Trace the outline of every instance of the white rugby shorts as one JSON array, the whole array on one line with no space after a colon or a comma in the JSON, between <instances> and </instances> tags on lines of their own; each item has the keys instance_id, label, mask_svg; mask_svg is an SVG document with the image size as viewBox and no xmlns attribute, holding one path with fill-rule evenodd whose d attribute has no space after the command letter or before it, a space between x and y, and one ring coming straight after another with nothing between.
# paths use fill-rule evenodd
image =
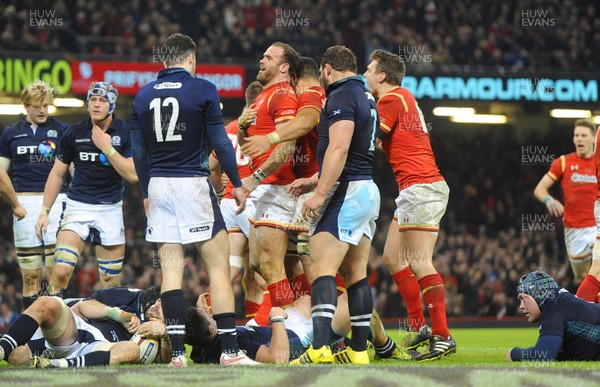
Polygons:
<instances>
[{"instance_id":1,"label":"white rugby shorts","mask_svg":"<svg viewBox=\"0 0 600 387\"><path fill-rule=\"evenodd\" d=\"M90 242L92 245L113 246L121 245L125 243L125 234L122 205L122 201L112 204L90 204L80 202L67 198L66 203L66 207L63 213L59 229L62 230L70 230L78 234L82 240Z\"/></svg>"},{"instance_id":2,"label":"white rugby shorts","mask_svg":"<svg viewBox=\"0 0 600 387\"><path fill-rule=\"evenodd\" d=\"M18 195L19 202L27 210L27 216L20 221L13 219L13 233L15 241L15 247L26 248L42 246L42 242L37 238L36 233L35 226L42 207L43 199L43 193L38 195ZM48 215L48 224L47 231L44 235L44 245L55 245L60 219L63 209L64 202L66 201L66 194L60 193L57 198Z\"/></svg>"},{"instance_id":3,"label":"white rugby shorts","mask_svg":"<svg viewBox=\"0 0 600 387\"><path fill-rule=\"evenodd\" d=\"M150 242L187 244L209 240L220 231L225 229L225 224L218 203L217 197L208 177L199 176L197 177L154 177L150 179L148 192L149 204L146 240Z\"/></svg>"}]
</instances>

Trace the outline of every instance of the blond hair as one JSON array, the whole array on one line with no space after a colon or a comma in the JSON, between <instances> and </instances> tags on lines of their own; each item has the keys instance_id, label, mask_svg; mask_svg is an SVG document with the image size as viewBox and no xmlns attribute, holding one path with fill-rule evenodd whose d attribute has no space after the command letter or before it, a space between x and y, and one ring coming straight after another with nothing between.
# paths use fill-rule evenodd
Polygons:
<instances>
[{"instance_id":1,"label":"blond hair","mask_svg":"<svg viewBox=\"0 0 600 387\"><path fill-rule=\"evenodd\" d=\"M20 94L20 98L23 104L27 106L31 105L35 103L42 104L47 101L49 104L52 99L53 95L53 90L45 81L41 80L36 80L24 88Z\"/></svg>"}]
</instances>

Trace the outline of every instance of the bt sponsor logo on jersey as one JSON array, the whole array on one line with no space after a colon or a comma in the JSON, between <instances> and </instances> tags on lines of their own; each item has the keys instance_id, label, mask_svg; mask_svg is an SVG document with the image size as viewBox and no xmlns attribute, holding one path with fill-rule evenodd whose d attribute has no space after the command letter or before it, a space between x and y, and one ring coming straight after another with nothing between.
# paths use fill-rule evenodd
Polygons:
<instances>
[{"instance_id":1,"label":"bt sponsor logo on jersey","mask_svg":"<svg viewBox=\"0 0 600 387\"><path fill-rule=\"evenodd\" d=\"M25 155L29 154L30 163L45 163L54 161L54 155L57 147L55 142L51 140L46 140L38 145L22 146L18 146L16 150L18 155Z\"/></svg>"},{"instance_id":2,"label":"bt sponsor logo on jersey","mask_svg":"<svg viewBox=\"0 0 600 387\"><path fill-rule=\"evenodd\" d=\"M80 152L79 155L79 159L82 161L87 161L94 162L98 161L102 164L106 166L110 166L111 165L108 159L103 153L93 152Z\"/></svg>"}]
</instances>

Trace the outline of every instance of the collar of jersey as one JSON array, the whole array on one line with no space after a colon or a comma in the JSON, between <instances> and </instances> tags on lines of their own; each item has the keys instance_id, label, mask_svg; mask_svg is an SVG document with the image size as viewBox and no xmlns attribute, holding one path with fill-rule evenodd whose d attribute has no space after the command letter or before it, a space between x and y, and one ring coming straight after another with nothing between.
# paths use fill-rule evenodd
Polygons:
<instances>
[{"instance_id":1,"label":"collar of jersey","mask_svg":"<svg viewBox=\"0 0 600 387\"><path fill-rule=\"evenodd\" d=\"M191 73L185 69L180 67L174 67L172 68L166 68L159 71L158 78L169 75L177 73L184 72L193 77L196 77Z\"/></svg>"},{"instance_id":2,"label":"collar of jersey","mask_svg":"<svg viewBox=\"0 0 600 387\"><path fill-rule=\"evenodd\" d=\"M365 84L364 83L361 78L357 75L358 76L352 76L341 79L335 82L334 82L327 87L327 93L329 93L336 89L345 83L345 82L353 80L360 82L361 84Z\"/></svg>"}]
</instances>

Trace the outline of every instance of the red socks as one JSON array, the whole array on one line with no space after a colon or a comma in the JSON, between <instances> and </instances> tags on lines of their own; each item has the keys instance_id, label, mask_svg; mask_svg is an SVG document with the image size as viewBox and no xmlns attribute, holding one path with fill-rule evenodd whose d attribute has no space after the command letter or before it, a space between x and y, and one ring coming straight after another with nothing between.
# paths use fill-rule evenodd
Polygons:
<instances>
[{"instance_id":1,"label":"red socks","mask_svg":"<svg viewBox=\"0 0 600 387\"><path fill-rule=\"evenodd\" d=\"M598 302L598 294L600 291L600 282L595 276L588 274L584 279L580 285L576 293L576 296L590 302Z\"/></svg>"},{"instance_id":2,"label":"red socks","mask_svg":"<svg viewBox=\"0 0 600 387\"><path fill-rule=\"evenodd\" d=\"M252 301L248 300L245 300L245 313L246 319L251 319L255 317L258 312L261 305Z\"/></svg>"},{"instance_id":3,"label":"red socks","mask_svg":"<svg viewBox=\"0 0 600 387\"><path fill-rule=\"evenodd\" d=\"M254 318L254 319L259 326L269 326L269 320L268 316L272 308L272 305L269 291L265 291L263 295L263 300Z\"/></svg>"},{"instance_id":4,"label":"red socks","mask_svg":"<svg viewBox=\"0 0 600 387\"><path fill-rule=\"evenodd\" d=\"M343 279L339 273L336 273L335 279L337 292L338 297L347 291L347 288Z\"/></svg>"},{"instance_id":5,"label":"red socks","mask_svg":"<svg viewBox=\"0 0 600 387\"><path fill-rule=\"evenodd\" d=\"M430 316L432 324L432 334L441 336L446 340L450 335L447 325L445 298L445 290L441 276L437 273L422 277L418 282L422 291Z\"/></svg>"},{"instance_id":6,"label":"red socks","mask_svg":"<svg viewBox=\"0 0 600 387\"><path fill-rule=\"evenodd\" d=\"M282 307L289 305L293 302L293 294L289 280L285 277L284 279L274 283L268 285L267 289L270 295L272 304L273 306Z\"/></svg>"},{"instance_id":7,"label":"red socks","mask_svg":"<svg viewBox=\"0 0 600 387\"><path fill-rule=\"evenodd\" d=\"M409 267L405 267L405 268L394 274L392 276L399 290L407 309L408 315L408 324L410 331L417 332L422 326L426 325L426 321L423 312L421 300L421 292L418 280Z\"/></svg>"}]
</instances>

